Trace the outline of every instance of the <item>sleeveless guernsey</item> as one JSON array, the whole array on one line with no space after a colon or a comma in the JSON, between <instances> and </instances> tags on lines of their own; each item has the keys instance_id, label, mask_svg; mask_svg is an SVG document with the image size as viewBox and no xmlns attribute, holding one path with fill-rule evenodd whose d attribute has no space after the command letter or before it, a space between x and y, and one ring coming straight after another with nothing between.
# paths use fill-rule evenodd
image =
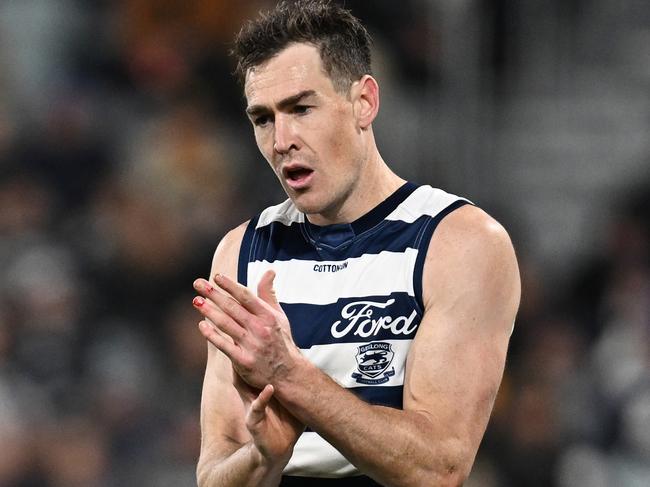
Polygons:
<instances>
[{"instance_id":1,"label":"sleeveless guernsey","mask_svg":"<svg viewBox=\"0 0 650 487\"><path fill-rule=\"evenodd\" d=\"M294 341L308 359L342 386L369 403L397 408L402 408L402 394L406 357L423 315L422 288L422 271L429 242L438 223L445 216L468 201L438 189L406 183L370 212L350 224L337 224L321 227L311 224L290 200L266 209L249 223L241 245L238 270L238 281L254 290L264 272L271 268L276 272L274 287L279 301L289 320ZM299 439L284 474L289 476L338 478L359 475L359 471L332 446L316 433L307 429ZM377 444L379 454L383 448Z\"/></svg>"}]
</instances>

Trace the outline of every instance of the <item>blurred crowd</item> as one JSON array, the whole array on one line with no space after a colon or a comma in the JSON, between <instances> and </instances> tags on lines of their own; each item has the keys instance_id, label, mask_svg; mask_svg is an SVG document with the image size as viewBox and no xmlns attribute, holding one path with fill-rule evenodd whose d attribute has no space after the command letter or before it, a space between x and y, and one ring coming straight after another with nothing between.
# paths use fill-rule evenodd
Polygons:
<instances>
[{"instance_id":1,"label":"blurred crowd","mask_svg":"<svg viewBox=\"0 0 650 487\"><path fill-rule=\"evenodd\" d=\"M230 41L243 20L274 1L229 2L224 0L0 0L0 487L155 487L195 485L194 471L200 443L199 407L206 346L196 327L198 318L191 305L193 279L207 274L214 249L227 230L285 197L254 146L240 89L232 79L233 65L227 54ZM513 234L522 265L523 298L502 388L469 487L650 486L650 186L641 184L620 194L607 229L607 244L568 270L559 287ZM436 44L441 26L429 22L442 1L366 2L344 2L368 24L381 51L376 54L407 87L438 86L445 69L443 57L418 47ZM503 27L485 68L497 78L511 68L510 30ZM506 1L494 1L490 12L501 12L492 22L504 22ZM420 183L443 185L436 181L419 179Z\"/></svg>"}]
</instances>

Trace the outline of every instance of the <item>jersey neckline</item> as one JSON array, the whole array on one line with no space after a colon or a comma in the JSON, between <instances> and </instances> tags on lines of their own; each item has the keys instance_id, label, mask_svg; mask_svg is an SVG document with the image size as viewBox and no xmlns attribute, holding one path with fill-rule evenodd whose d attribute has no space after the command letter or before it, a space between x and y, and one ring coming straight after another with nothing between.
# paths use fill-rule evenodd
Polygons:
<instances>
[{"instance_id":1,"label":"jersey neckline","mask_svg":"<svg viewBox=\"0 0 650 487\"><path fill-rule=\"evenodd\" d=\"M318 246L323 245L332 248L339 247L379 224L409 196L418 188L418 185L407 181L388 197L368 212L351 223L343 223L321 226L310 223L305 214L304 223L305 229L310 239Z\"/></svg>"}]
</instances>

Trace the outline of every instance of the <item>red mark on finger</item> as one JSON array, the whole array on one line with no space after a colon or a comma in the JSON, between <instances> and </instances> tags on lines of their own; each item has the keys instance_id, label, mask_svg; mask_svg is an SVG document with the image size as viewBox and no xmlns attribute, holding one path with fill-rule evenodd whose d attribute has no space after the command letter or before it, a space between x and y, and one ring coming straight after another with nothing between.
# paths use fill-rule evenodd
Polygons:
<instances>
[{"instance_id":1,"label":"red mark on finger","mask_svg":"<svg viewBox=\"0 0 650 487\"><path fill-rule=\"evenodd\" d=\"M197 307L202 307L205 303L205 299L201 297L198 296L193 299L193 305Z\"/></svg>"},{"instance_id":2,"label":"red mark on finger","mask_svg":"<svg viewBox=\"0 0 650 487\"><path fill-rule=\"evenodd\" d=\"M207 281L203 279L198 279L194 281L193 286L196 290L201 291L210 292L214 291L214 287Z\"/></svg>"}]
</instances>

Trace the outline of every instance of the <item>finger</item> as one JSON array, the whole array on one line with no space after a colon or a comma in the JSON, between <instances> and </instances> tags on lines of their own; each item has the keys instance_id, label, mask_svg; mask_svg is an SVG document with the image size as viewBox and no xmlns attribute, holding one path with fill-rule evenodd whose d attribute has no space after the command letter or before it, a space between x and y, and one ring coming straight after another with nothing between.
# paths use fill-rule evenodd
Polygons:
<instances>
[{"instance_id":1,"label":"finger","mask_svg":"<svg viewBox=\"0 0 650 487\"><path fill-rule=\"evenodd\" d=\"M199 329L203 336L213 345L227 356L233 363L237 363L241 352L239 347L234 343L230 341L219 333L216 328L203 319L199 324Z\"/></svg>"},{"instance_id":2,"label":"finger","mask_svg":"<svg viewBox=\"0 0 650 487\"><path fill-rule=\"evenodd\" d=\"M260 298L271 306L277 310L281 310L275 291L273 287L273 283L276 275L273 270L269 269L263 275L257 287L257 293Z\"/></svg>"},{"instance_id":3,"label":"finger","mask_svg":"<svg viewBox=\"0 0 650 487\"><path fill-rule=\"evenodd\" d=\"M249 289L224 275L220 274L216 274L214 278L215 283L234 298L249 312L258 316L262 316L269 313L265 302L252 293Z\"/></svg>"},{"instance_id":4,"label":"finger","mask_svg":"<svg viewBox=\"0 0 650 487\"><path fill-rule=\"evenodd\" d=\"M220 330L232 338L235 342L239 342L243 341L247 333L246 329L240 324L216 306L211 301L199 296L198 296L193 299L193 304L196 309L200 311L203 316L207 318Z\"/></svg>"},{"instance_id":5,"label":"finger","mask_svg":"<svg viewBox=\"0 0 650 487\"><path fill-rule=\"evenodd\" d=\"M203 296L207 298L215 304L225 313L241 325L245 326L249 323L251 312L242 306L237 300L215 288L214 286L204 279L198 279L194 281L194 288Z\"/></svg>"},{"instance_id":6,"label":"finger","mask_svg":"<svg viewBox=\"0 0 650 487\"><path fill-rule=\"evenodd\" d=\"M252 426L263 420L266 414L266 409L274 393L274 389L272 385L269 384L264 387L255 400L251 404L247 419L247 425Z\"/></svg>"}]
</instances>

